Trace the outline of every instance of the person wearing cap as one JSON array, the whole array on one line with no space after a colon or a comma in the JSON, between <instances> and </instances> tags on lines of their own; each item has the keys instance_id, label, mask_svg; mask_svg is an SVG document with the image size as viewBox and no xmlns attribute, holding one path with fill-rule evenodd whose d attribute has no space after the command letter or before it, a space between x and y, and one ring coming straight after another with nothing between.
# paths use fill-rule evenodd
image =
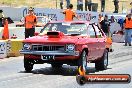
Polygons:
<instances>
[{"instance_id":1,"label":"person wearing cap","mask_svg":"<svg viewBox=\"0 0 132 88\"><path fill-rule=\"evenodd\" d=\"M37 18L35 14L34 16L34 8L30 7L28 10L28 13L25 17L25 38L29 38L30 35L30 37L34 36L35 30L35 26L37 23Z\"/></svg>"},{"instance_id":2,"label":"person wearing cap","mask_svg":"<svg viewBox=\"0 0 132 88\"><path fill-rule=\"evenodd\" d=\"M108 17L109 16L105 15L104 20L103 19L100 23L101 28L106 35L106 36L110 37L110 21L109 23Z\"/></svg>"},{"instance_id":3,"label":"person wearing cap","mask_svg":"<svg viewBox=\"0 0 132 88\"><path fill-rule=\"evenodd\" d=\"M0 27L4 26L3 25L2 21L4 17L3 10L0 10Z\"/></svg>"},{"instance_id":4,"label":"person wearing cap","mask_svg":"<svg viewBox=\"0 0 132 88\"><path fill-rule=\"evenodd\" d=\"M126 47L128 43L129 46L131 46L131 42L132 30L132 14L130 13L129 13L124 21L124 25L125 35L125 45Z\"/></svg>"},{"instance_id":5,"label":"person wearing cap","mask_svg":"<svg viewBox=\"0 0 132 88\"><path fill-rule=\"evenodd\" d=\"M75 17L78 18L76 14L73 10L73 5L71 3L69 6L69 9L64 10L63 13L64 15L65 13L65 21L73 21L74 16Z\"/></svg>"}]
</instances>

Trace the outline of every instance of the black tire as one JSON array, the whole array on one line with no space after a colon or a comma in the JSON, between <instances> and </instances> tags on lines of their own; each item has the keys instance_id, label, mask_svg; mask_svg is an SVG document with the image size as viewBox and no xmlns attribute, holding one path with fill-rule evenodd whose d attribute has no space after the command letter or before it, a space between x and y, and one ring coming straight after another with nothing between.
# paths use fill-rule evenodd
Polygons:
<instances>
[{"instance_id":1,"label":"black tire","mask_svg":"<svg viewBox=\"0 0 132 88\"><path fill-rule=\"evenodd\" d=\"M112 48L112 44L108 50L108 52L113 52L114 50Z\"/></svg>"},{"instance_id":2,"label":"black tire","mask_svg":"<svg viewBox=\"0 0 132 88\"><path fill-rule=\"evenodd\" d=\"M51 64L52 68L61 68L62 66L62 64L57 63L53 63Z\"/></svg>"},{"instance_id":3,"label":"black tire","mask_svg":"<svg viewBox=\"0 0 132 88\"><path fill-rule=\"evenodd\" d=\"M100 60L96 62L95 61L95 66L96 70L106 70L108 65L108 50L106 48L105 50L101 59L102 60Z\"/></svg>"},{"instance_id":4,"label":"black tire","mask_svg":"<svg viewBox=\"0 0 132 88\"><path fill-rule=\"evenodd\" d=\"M26 59L24 59L24 67L26 72L31 72L33 68L34 63L30 60Z\"/></svg>"},{"instance_id":5,"label":"black tire","mask_svg":"<svg viewBox=\"0 0 132 88\"><path fill-rule=\"evenodd\" d=\"M86 78L84 76L78 75L77 74L76 79L77 83L80 85L84 85L86 82Z\"/></svg>"},{"instance_id":6,"label":"black tire","mask_svg":"<svg viewBox=\"0 0 132 88\"><path fill-rule=\"evenodd\" d=\"M86 70L87 66L87 55L85 50L83 50L80 56L80 59L78 61L78 67L83 66L84 70Z\"/></svg>"}]
</instances>

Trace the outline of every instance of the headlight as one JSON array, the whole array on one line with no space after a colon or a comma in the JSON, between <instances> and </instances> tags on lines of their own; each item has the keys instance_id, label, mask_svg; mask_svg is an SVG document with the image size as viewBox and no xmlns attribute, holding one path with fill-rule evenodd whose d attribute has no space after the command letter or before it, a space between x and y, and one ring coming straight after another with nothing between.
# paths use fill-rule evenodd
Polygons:
<instances>
[{"instance_id":1,"label":"headlight","mask_svg":"<svg viewBox=\"0 0 132 88\"><path fill-rule=\"evenodd\" d=\"M72 52L70 51L74 52L75 48L75 45L71 44L70 44L66 46L66 51L68 52Z\"/></svg>"},{"instance_id":2,"label":"headlight","mask_svg":"<svg viewBox=\"0 0 132 88\"><path fill-rule=\"evenodd\" d=\"M24 44L23 47L24 50L30 50L31 48L31 44Z\"/></svg>"}]
</instances>

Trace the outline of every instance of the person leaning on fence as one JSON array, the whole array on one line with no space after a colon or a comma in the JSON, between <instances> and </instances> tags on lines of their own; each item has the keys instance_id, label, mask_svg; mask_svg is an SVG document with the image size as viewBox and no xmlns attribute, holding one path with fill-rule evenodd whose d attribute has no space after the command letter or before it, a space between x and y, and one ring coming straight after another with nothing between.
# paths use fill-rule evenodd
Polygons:
<instances>
[{"instance_id":1,"label":"person leaning on fence","mask_svg":"<svg viewBox=\"0 0 132 88\"><path fill-rule=\"evenodd\" d=\"M69 6L69 9L64 10L63 13L64 15L65 13L65 21L73 21L73 19L75 16L78 20L78 18L76 14L73 10L73 5L71 3Z\"/></svg>"},{"instance_id":2,"label":"person leaning on fence","mask_svg":"<svg viewBox=\"0 0 132 88\"><path fill-rule=\"evenodd\" d=\"M30 7L28 10L28 13L25 17L25 38L29 38L30 35L30 37L34 36L35 30L35 26L37 23L37 18L35 14L34 16L34 8Z\"/></svg>"},{"instance_id":3,"label":"person leaning on fence","mask_svg":"<svg viewBox=\"0 0 132 88\"><path fill-rule=\"evenodd\" d=\"M131 42L132 30L132 14L128 14L125 20L124 19L124 23L125 37L125 45L126 47L128 43L130 47L131 46Z\"/></svg>"}]
</instances>

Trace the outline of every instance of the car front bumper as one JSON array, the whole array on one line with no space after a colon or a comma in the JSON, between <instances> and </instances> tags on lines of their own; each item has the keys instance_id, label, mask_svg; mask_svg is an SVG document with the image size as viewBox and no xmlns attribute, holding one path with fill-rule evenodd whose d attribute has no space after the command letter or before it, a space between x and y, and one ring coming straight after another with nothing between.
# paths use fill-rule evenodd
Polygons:
<instances>
[{"instance_id":1,"label":"car front bumper","mask_svg":"<svg viewBox=\"0 0 132 88\"><path fill-rule=\"evenodd\" d=\"M79 56L79 51L72 52L68 52L54 51L34 51L24 50L20 50L20 54L24 54L37 55L56 55L60 56L58 55L63 56L63 55L66 56Z\"/></svg>"}]
</instances>

